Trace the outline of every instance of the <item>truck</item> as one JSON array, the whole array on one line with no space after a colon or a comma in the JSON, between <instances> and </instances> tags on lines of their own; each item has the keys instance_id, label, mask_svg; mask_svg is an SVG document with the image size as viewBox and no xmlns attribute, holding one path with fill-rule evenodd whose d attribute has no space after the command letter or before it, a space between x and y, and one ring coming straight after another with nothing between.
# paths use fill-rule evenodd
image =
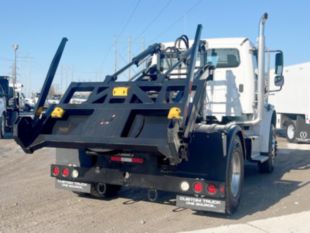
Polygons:
<instances>
[{"instance_id":1,"label":"truck","mask_svg":"<svg viewBox=\"0 0 310 233\"><path fill-rule=\"evenodd\" d=\"M285 84L280 92L270 94L270 102L276 107L277 111L277 123L276 125L277 129L284 131L286 136L287 140L292 143L310 143L310 93L309 89L310 85L310 62L288 66L284 66Z\"/></svg>"},{"instance_id":2,"label":"truck","mask_svg":"<svg viewBox=\"0 0 310 233\"><path fill-rule=\"evenodd\" d=\"M50 173L55 179L56 187L79 193L87 193L99 198L116 197L122 187L137 187L145 190L148 200L153 201L157 200L159 191L170 192L176 194L176 203L178 207L202 211L210 211L229 215L235 212L240 202L244 177L244 166L245 160L257 163L260 172L271 173L274 168L274 161L277 154L277 145L275 133L276 113L272 105L268 103L267 83L265 77L265 61L266 51L264 30L268 16L266 12L260 19L258 45L254 46L248 38L201 39L202 25L198 25L194 38L191 42L185 34L176 39L175 43L155 43L133 58L130 63L111 75L107 75L103 82L72 82L58 104L43 110L44 104L67 40L63 38L52 61L35 109L34 117L20 117L14 126L14 138L26 153L31 153L43 147L56 147L56 163L51 165ZM275 70L274 81L277 87L283 85L283 54L278 50L275 54ZM117 79L133 65L142 68L129 80L125 82ZM88 97L83 102L75 103L70 100L81 93Z\"/></svg>"},{"instance_id":3,"label":"truck","mask_svg":"<svg viewBox=\"0 0 310 233\"><path fill-rule=\"evenodd\" d=\"M0 139L4 138L6 137L8 133L12 133L13 131L13 127L14 123L18 117L20 111L23 107L23 102L22 100L23 98L21 90L22 86L19 82L14 85L12 84L11 79L9 76L0 76L0 127L1 125L0 134Z\"/></svg>"}]
</instances>

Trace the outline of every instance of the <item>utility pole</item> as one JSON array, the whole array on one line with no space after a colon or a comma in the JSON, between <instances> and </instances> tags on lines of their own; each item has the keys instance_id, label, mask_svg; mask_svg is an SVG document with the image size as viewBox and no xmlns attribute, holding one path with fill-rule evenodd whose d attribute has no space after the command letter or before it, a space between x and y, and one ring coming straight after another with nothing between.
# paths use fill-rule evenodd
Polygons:
<instances>
[{"instance_id":1,"label":"utility pole","mask_svg":"<svg viewBox=\"0 0 310 233\"><path fill-rule=\"evenodd\" d=\"M130 36L128 39L128 63L130 63L132 58L132 40ZM131 78L131 67L129 67L128 72L128 80L132 79Z\"/></svg>"},{"instance_id":2,"label":"utility pole","mask_svg":"<svg viewBox=\"0 0 310 233\"><path fill-rule=\"evenodd\" d=\"M144 36L141 40L141 52L145 50L145 41ZM146 68L147 64L145 62L143 66L145 67L143 68Z\"/></svg>"},{"instance_id":3,"label":"utility pole","mask_svg":"<svg viewBox=\"0 0 310 233\"><path fill-rule=\"evenodd\" d=\"M114 72L118 71L117 70L118 62L118 56L117 43L117 39L115 36L114 41L114 51L115 55L114 68Z\"/></svg>"},{"instance_id":4,"label":"utility pole","mask_svg":"<svg viewBox=\"0 0 310 233\"><path fill-rule=\"evenodd\" d=\"M12 73L13 90L13 94L15 98L16 96L15 89L16 89L17 73L17 51L19 47L19 45L17 44L13 44L13 47L12 45L14 52L14 61Z\"/></svg>"},{"instance_id":5,"label":"utility pole","mask_svg":"<svg viewBox=\"0 0 310 233\"><path fill-rule=\"evenodd\" d=\"M141 52L144 51L145 47L145 40L143 37L141 40Z\"/></svg>"}]
</instances>

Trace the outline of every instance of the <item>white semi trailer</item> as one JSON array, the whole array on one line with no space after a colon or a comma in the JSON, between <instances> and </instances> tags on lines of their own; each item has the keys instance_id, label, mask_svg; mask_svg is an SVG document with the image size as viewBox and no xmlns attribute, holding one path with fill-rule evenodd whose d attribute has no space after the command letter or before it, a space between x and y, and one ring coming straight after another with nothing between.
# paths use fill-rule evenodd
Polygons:
<instances>
[{"instance_id":1,"label":"white semi trailer","mask_svg":"<svg viewBox=\"0 0 310 233\"><path fill-rule=\"evenodd\" d=\"M287 140L290 142L310 142L310 62L288 66L284 67L285 84L280 92L276 92L271 94L269 98L271 103L275 106L277 113L277 129L285 129Z\"/></svg>"}]
</instances>

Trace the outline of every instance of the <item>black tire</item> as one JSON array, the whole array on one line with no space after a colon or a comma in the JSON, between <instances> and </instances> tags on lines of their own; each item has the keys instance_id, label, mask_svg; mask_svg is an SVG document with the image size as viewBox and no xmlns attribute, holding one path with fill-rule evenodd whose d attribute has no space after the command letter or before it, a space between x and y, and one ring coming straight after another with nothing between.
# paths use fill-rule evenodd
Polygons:
<instances>
[{"instance_id":1,"label":"black tire","mask_svg":"<svg viewBox=\"0 0 310 233\"><path fill-rule=\"evenodd\" d=\"M121 186L117 185L108 184L100 183L96 183L98 184L93 184L91 188L91 195L97 198L112 198L116 196L121 188Z\"/></svg>"},{"instance_id":2,"label":"black tire","mask_svg":"<svg viewBox=\"0 0 310 233\"><path fill-rule=\"evenodd\" d=\"M1 116L0 119L0 139L4 139L6 135L6 130L4 116Z\"/></svg>"},{"instance_id":3,"label":"black tire","mask_svg":"<svg viewBox=\"0 0 310 233\"><path fill-rule=\"evenodd\" d=\"M235 136L232 140L232 145L233 147L231 153L228 157L228 171L226 175L226 181L227 179L226 186L226 214L230 215L234 213L237 209L239 205L240 202L243 185L244 175L244 153L242 147L242 145L240 139L236 134Z\"/></svg>"},{"instance_id":4,"label":"black tire","mask_svg":"<svg viewBox=\"0 0 310 233\"><path fill-rule=\"evenodd\" d=\"M296 125L294 121L290 120L289 120L286 125L286 137L289 142L292 143L296 142Z\"/></svg>"},{"instance_id":5,"label":"black tire","mask_svg":"<svg viewBox=\"0 0 310 233\"><path fill-rule=\"evenodd\" d=\"M269 141L269 151L267 157L268 155L268 160L262 163L259 162L258 164L258 168L260 173L272 173L274 169L274 164L275 158L277 155L277 145L276 134L276 130L274 124L271 124L270 130Z\"/></svg>"}]
</instances>

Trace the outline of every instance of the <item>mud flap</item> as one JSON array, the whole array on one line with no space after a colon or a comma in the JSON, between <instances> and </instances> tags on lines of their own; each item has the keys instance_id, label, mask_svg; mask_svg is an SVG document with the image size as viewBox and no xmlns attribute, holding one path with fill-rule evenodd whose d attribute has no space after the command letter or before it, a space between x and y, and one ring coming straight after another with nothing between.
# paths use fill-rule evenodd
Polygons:
<instances>
[{"instance_id":1,"label":"mud flap","mask_svg":"<svg viewBox=\"0 0 310 233\"><path fill-rule=\"evenodd\" d=\"M82 193L90 193L91 191L91 184L78 182L62 180L56 179L55 183L55 187L59 189L63 189L72 191Z\"/></svg>"},{"instance_id":2,"label":"mud flap","mask_svg":"<svg viewBox=\"0 0 310 233\"><path fill-rule=\"evenodd\" d=\"M194 197L189 196L177 195L176 200L176 206L182 208L188 208L193 210L206 211L221 213L225 213L225 208L226 208L224 200L219 200L206 198Z\"/></svg>"}]
</instances>

